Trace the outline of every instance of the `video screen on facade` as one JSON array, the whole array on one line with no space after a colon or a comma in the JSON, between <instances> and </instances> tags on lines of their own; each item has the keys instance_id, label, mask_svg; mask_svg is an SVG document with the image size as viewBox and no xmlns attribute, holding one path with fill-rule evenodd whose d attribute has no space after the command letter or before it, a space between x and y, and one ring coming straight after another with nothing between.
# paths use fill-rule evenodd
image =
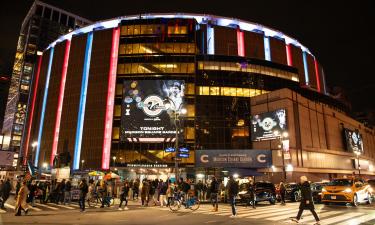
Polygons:
<instances>
[{"instance_id":1,"label":"video screen on facade","mask_svg":"<svg viewBox=\"0 0 375 225\"><path fill-rule=\"evenodd\" d=\"M347 149L348 151L353 152L359 152L363 153L364 149L363 148L363 144L362 135L357 131L355 131L348 129L345 128L344 131L345 138Z\"/></svg>"},{"instance_id":2,"label":"video screen on facade","mask_svg":"<svg viewBox=\"0 0 375 225\"><path fill-rule=\"evenodd\" d=\"M185 82L182 80L130 80L124 82L122 105L121 132L121 141L140 142L174 142L176 135L176 122L179 129L179 142L183 136L182 133L183 125L181 120L175 120L175 112L180 113L181 109L183 109L184 101Z\"/></svg>"},{"instance_id":3,"label":"video screen on facade","mask_svg":"<svg viewBox=\"0 0 375 225\"><path fill-rule=\"evenodd\" d=\"M275 139L279 136L282 135L283 132L287 131L287 122L286 109L280 109L273 111L260 114L252 116L251 123L251 135L252 141L257 141Z\"/></svg>"}]
</instances>

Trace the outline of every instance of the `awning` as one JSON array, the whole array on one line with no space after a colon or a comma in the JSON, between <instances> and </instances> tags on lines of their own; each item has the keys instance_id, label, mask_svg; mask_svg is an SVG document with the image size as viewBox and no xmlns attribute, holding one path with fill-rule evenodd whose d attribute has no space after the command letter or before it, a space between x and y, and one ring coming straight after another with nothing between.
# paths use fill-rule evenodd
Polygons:
<instances>
[{"instance_id":1,"label":"awning","mask_svg":"<svg viewBox=\"0 0 375 225\"><path fill-rule=\"evenodd\" d=\"M228 171L228 175L232 175L237 174L239 175L239 177L258 176L262 176L265 174L256 171L256 169L237 168L227 168L222 171Z\"/></svg>"}]
</instances>

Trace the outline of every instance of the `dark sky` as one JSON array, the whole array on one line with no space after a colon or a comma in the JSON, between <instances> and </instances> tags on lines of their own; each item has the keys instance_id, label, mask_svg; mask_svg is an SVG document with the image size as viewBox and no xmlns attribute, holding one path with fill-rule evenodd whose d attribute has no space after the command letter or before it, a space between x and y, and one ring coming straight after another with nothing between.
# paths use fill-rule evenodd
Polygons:
<instances>
[{"instance_id":1,"label":"dark sky","mask_svg":"<svg viewBox=\"0 0 375 225\"><path fill-rule=\"evenodd\" d=\"M232 0L224 1L184 0L160 1L144 0L106 0L102 1L92 0L44 0L48 3L72 12L92 20L97 20L110 18L123 15L153 12L182 12L203 13L234 17L259 23L279 30L295 38L307 47L317 58L324 68L328 86L340 86L344 88L348 95L356 112L368 109L375 109L375 38L373 34L375 30L375 1L371 0L343 1L312 1L264 1L244 0L240 1ZM32 3L32 0L11 0L2 2L0 8L0 73L10 73L17 41L17 38L22 21Z\"/></svg>"}]
</instances>

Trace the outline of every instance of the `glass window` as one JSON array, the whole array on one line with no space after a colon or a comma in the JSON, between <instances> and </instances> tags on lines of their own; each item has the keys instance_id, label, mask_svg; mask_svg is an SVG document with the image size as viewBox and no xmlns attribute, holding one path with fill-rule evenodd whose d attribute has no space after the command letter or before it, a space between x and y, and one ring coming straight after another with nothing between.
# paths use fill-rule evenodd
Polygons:
<instances>
[{"instance_id":1,"label":"glass window","mask_svg":"<svg viewBox=\"0 0 375 225\"><path fill-rule=\"evenodd\" d=\"M52 11L50 8L46 7L44 9L44 13L43 17L49 19L50 19Z\"/></svg>"},{"instance_id":2,"label":"glass window","mask_svg":"<svg viewBox=\"0 0 375 225\"><path fill-rule=\"evenodd\" d=\"M187 83L187 90L186 94L190 95L194 95L195 91L194 92L195 88L195 84L193 83Z\"/></svg>"},{"instance_id":3,"label":"glass window","mask_svg":"<svg viewBox=\"0 0 375 225\"><path fill-rule=\"evenodd\" d=\"M141 30L140 25L133 25L133 35L139 35L140 33L140 28ZM131 35L130 33L129 35Z\"/></svg>"},{"instance_id":4,"label":"glass window","mask_svg":"<svg viewBox=\"0 0 375 225\"><path fill-rule=\"evenodd\" d=\"M75 28L75 18L73 17L69 17L68 22L68 27L73 28Z\"/></svg>"},{"instance_id":5,"label":"glass window","mask_svg":"<svg viewBox=\"0 0 375 225\"><path fill-rule=\"evenodd\" d=\"M60 24L66 25L67 23L67 15L62 13L61 12L60 19Z\"/></svg>"},{"instance_id":6,"label":"glass window","mask_svg":"<svg viewBox=\"0 0 375 225\"><path fill-rule=\"evenodd\" d=\"M39 5L38 4L36 10L35 14L39 16L42 16L43 8L43 6Z\"/></svg>"},{"instance_id":7,"label":"glass window","mask_svg":"<svg viewBox=\"0 0 375 225\"><path fill-rule=\"evenodd\" d=\"M57 11L53 11L52 18L53 21L58 22L59 20L59 12Z\"/></svg>"},{"instance_id":8,"label":"glass window","mask_svg":"<svg viewBox=\"0 0 375 225\"><path fill-rule=\"evenodd\" d=\"M116 84L116 95L122 95L122 86L123 88L122 84Z\"/></svg>"},{"instance_id":9,"label":"glass window","mask_svg":"<svg viewBox=\"0 0 375 225\"><path fill-rule=\"evenodd\" d=\"M121 105L115 105L114 114L115 117L121 117Z\"/></svg>"},{"instance_id":10,"label":"glass window","mask_svg":"<svg viewBox=\"0 0 375 225\"><path fill-rule=\"evenodd\" d=\"M119 138L119 132L120 134L119 130L120 131L119 127L114 127L113 130L113 134L112 138L116 140L120 139Z\"/></svg>"}]
</instances>

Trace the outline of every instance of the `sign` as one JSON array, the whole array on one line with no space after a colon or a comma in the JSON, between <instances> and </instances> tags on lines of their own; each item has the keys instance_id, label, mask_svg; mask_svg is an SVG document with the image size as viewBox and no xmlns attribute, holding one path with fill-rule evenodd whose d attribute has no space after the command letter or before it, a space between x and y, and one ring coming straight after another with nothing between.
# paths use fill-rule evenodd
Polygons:
<instances>
[{"instance_id":1,"label":"sign","mask_svg":"<svg viewBox=\"0 0 375 225\"><path fill-rule=\"evenodd\" d=\"M278 109L278 110L261 114L255 115L252 117L251 124L251 135L252 141L256 141L276 139L277 137L281 136L283 132L287 131L287 124L286 109ZM277 133L279 134L274 134Z\"/></svg>"},{"instance_id":2,"label":"sign","mask_svg":"<svg viewBox=\"0 0 375 225\"><path fill-rule=\"evenodd\" d=\"M122 103L121 132L121 141L138 142L171 142L175 140L176 136L175 112L179 113L183 106L185 83L183 80L128 80L123 82L124 88ZM180 134L179 140L183 139L182 131L178 133ZM178 123L178 127L182 127L182 123Z\"/></svg>"},{"instance_id":3,"label":"sign","mask_svg":"<svg viewBox=\"0 0 375 225\"><path fill-rule=\"evenodd\" d=\"M61 181L64 179L67 180L70 178L70 169L69 167L65 167L63 168L57 168L51 169L51 175L60 182Z\"/></svg>"},{"instance_id":4,"label":"sign","mask_svg":"<svg viewBox=\"0 0 375 225\"><path fill-rule=\"evenodd\" d=\"M189 151L190 150L184 147L183 147L179 149L179 152L184 153L188 153Z\"/></svg>"},{"instance_id":5,"label":"sign","mask_svg":"<svg viewBox=\"0 0 375 225\"><path fill-rule=\"evenodd\" d=\"M10 151L8 151L0 150L0 166L13 166L14 154L14 152Z\"/></svg>"},{"instance_id":6,"label":"sign","mask_svg":"<svg viewBox=\"0 0 375 225\"><path fill-rule=\"evenodd\" d=\"M292 159L291 158L289 148L289 139L285 139L287 140L282 140L282 147L285 161L286 160Z\"/></svg>"},{"instance_id":7,"label":"sign","mask_svg":"<svg viewBox=\"0 0 375 225\"><path fill-rule=\"evenodd\" d=\"M179 152L178 157L183 158L189 158L189 154L185 153L180 153Z\"/></svg>"},{"instance_id":8,"label":"sign","mask_svg":"<svg viewBox=\"0 0 375 225\"><path fill-rule=\"evenodd\" d=\"M243 150L228 149L226 150L195 150L195 163L196 167L212 167L233 168L231 167L240 168L269 168L272 164L272 154L270 150L255 150L251 149Z\"/></svg>"},{"instance_id":9,"label":"sign","mask_svg":"<svg viewBox=\"0 0 375 225\"><path fill-rule=\"evenodd\" d=\"M165 149L165 152L169 153L174 152L175 152L175 149L171 147L169 147Z\"/></svg>"},{"instance_id":10,"label":"sign","mask_svg":"<svg viewBox=\"0 0 375 225\"><path fill-rule=\"evenodd\" d=\"M363 148L363 143L362 136L359 132L358 130L354 131L350 130L351 129L344 128L345 139L346 143L347 150L351 152L358 152L363 153L364 149Z\"/></svg>"},{"instance_id":11,"label":"sign","mask_svg":"<svg viewBox=\"0 0 375 225\"><path fill-rule=\"evenodd\" d=\"M168 165L166 164L127 164L126 167L139 168L168 168Z\"/></svg>"}]
</instances>

